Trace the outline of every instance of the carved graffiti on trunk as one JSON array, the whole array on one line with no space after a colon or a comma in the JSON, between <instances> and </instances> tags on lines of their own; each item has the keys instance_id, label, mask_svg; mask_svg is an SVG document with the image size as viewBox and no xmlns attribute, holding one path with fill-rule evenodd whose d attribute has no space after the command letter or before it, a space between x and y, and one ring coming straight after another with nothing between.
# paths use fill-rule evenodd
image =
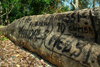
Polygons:
<instances>
[{"instance_id":1,"label":"carved graffiti on trunk","mask_svg":"<svg viewBox=\"0 0 100 67\"><path fill-rule=\"evenodd\" d=\"M94 17L92 17L92 11L90 10L81 10L77 11L73 11L68 13L63 13L47 15L39 15L35 16L25 17L22 18L17 20L18 23L14 22L10 25L7 26L3 32L6 35L8 35L8 37L12 38L13 41L18 41L19 42L21 40L26 41L32 47L34 51L40 55L41 55L45 58L55 63L56 64L60 64L61 62L64 66L65 63L67 66L69 64L69 60L68 60L70 57L70 60L74 60L78 62L82 65L87 66L93 66L97 65L97 67L99 67L100 65L100 51L99 46L96 41L96 38L99 39L99 31L98 33L99 28L95 27L95 25L94 21L92 21ZM13 40L14 38L13 39L14 35L16 37L15 40ZM3 30L4 29L0 29L1 30ZM40 53L37 52L41 51L40 52ZM48 59L49 56L50 59ZM51 60L52 58L53 60L53 61ZM95 48L96 46L96 50ZM48 57L46 57L47 55ZM70 65L72 65L71 63ZM17 40L18 39L20 40ZM97 43L94 43L95 42ZM96 51L98 52L95 52ZM57 57L59 58L56 58Z\"/></svg>"}]
</instances>

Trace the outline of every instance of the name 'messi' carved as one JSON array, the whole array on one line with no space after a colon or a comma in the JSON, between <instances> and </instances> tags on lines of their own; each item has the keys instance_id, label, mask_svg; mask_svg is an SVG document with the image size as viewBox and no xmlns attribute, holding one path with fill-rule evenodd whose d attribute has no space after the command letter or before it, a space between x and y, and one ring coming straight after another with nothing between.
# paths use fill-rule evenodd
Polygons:
<instances>
[{"instance_id":1,"label":"name 'messi' carved","mask_svg":"<svg viewBox=\"0 0 100 67\"><path fill-rule=\"evenodd\" d=\"M100 25L99 21L100 21L99 17L100 13L99 11L100 9L99 7L96 8L79 10L77 11L64 12L64 13L51 14L41 15L27 16L16 20L9 25L8 26L0 27L0 31L5 35L11 39L15 44L23 46L29 50L38 54L44 58L48 60L52 63L58 66L65 67L100 67L100 45L99 38L100 40L100 35L99 31Z\"/></svg>"}]
</instances>

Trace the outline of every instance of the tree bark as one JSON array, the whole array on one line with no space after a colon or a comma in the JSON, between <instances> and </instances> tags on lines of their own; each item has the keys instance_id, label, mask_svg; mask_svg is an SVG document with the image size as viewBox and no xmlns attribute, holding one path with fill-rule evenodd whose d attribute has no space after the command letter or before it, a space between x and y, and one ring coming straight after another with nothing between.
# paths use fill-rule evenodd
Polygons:
<instances>
[{"instance_id":1,"label":"tree bark","mask_svg":"<svg viewBox=\"0 0 100 67\"><path fill-rule=\"evenodd\" d=\"M93 0L93 9L95 6L95 0Z\"/></svg>"},{"instance_id":2,"label":"tree bark","mask_svg":"<svg viewBox=\"0 0 100 67\"><path fill-rule=\"evenodd\" d=\"M72 0L70 4L73 6L73 10L78 10L79 9L78 4L79 6L78 0L74 0L72 3Z\"/></svg>"},{"instance_id":3,"label":"tree bark","mask_svg":"<svg viewBox=\"0 0 100 67\"><path fill-rule=\"evenodd\" d=\"M65 12L61 13L49 14L44 15L40 15L26 16L21 18L14 21L10 24L9 25L0 27L0 29L1 33L8 37L11 40L17 45L21 46L28 49L28 50L33 52L39 55L45 59L58 66L59 67L100 67L100 7L97 8L87 9L86 9L74 11Z\"/></svg>"}]
</instances>

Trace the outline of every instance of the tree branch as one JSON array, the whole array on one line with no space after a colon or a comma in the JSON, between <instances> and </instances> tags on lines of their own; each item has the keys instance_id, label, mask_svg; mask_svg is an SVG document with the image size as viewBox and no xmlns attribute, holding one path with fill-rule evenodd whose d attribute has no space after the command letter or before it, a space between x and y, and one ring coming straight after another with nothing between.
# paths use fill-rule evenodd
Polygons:
<instances>
[{"instance_id":1,"label":"tree branch","mask_svg":"<svg viewBox=\"0 0 100 67\"><path fill-rule=\"evenodd\" d=\"M71 2L70 4L75 7L77 6L75 4Z\"/></svg>"},{"instance_id":2,"label":"tree branch","mask_svg":"<svg viewBox=\"0 0 100 67\"><path fill-rule=\"evenodd\" d=\"M12 7L10 11L6 13L4 13L4 14L0 16L1 17L5 15L10 13L16 4L17 2L12 6Z\"/></svg>"}]
</instances>

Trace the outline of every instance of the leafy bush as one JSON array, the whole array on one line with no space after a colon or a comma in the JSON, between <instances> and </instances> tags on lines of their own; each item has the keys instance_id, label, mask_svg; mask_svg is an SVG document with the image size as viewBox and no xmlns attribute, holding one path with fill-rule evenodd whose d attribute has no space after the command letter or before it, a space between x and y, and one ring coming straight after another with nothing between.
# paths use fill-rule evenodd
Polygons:
<instances>
[{"instance_id":1,"label":"leafy bush","mask_svg":"<svg viewBox=\"0 0 100 67\"><path fill-rule=\"evenodd\" d=\"M7 39L4 37L2 37L2 33L0 31L0 41L3 41Z\"/></svg>"}]
</instances>

